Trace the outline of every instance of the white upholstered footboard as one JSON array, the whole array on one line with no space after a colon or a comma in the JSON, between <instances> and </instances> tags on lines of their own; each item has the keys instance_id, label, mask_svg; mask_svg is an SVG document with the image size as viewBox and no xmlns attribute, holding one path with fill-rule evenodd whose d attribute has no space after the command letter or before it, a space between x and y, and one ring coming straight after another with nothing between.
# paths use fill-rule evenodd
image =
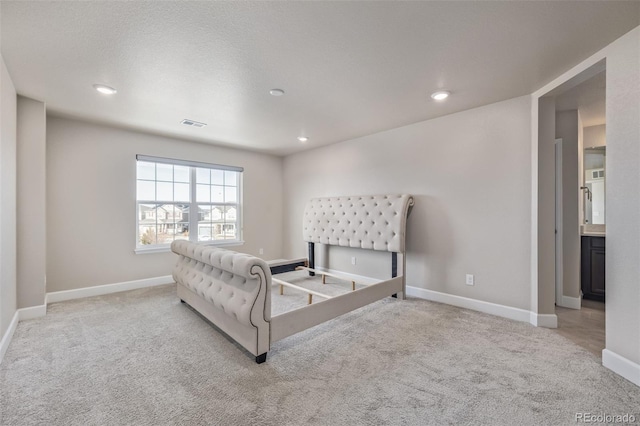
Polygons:
<instances>
[{"instance_id":1,"label":"white upholstered footboard","mask_svg":"<svg viewBox=\"0 0 640 426\"><path fill-rule=\"evenodd\" d=\"M257 361L264 361L270 345L271 298L271 275L269 267L264 260L256 257L219 248L197 244L187 241L181 240L172 242L171 248L179 257L173 272L174 279L178 285L178 295L182 301L186 302L219 328L257 357Z\"/></svg>"}]
</instances>

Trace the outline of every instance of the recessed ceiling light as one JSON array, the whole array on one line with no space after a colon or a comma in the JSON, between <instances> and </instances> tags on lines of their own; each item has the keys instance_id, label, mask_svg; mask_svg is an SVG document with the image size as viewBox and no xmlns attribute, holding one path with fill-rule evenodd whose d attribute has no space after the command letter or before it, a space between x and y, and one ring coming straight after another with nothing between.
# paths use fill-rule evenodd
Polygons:
<instances>
[{"instance_id":1,"label":"recessed ceiling light","mask_svg":"<svg viewBox=\"0 0 640 426\"><path fill-rule=\"evenodd\" d=\"M94 84L93 87L99 92L103 94L110 95L117 93L116 89L112 87L100 84Z\"/></svg>"},{"instance_id":2,"label":"recessed ceiling light","mask_svg":"<svg viewBox=\"0 0 640 426\"><path fill-rule=\"evenodd\" d=\"M285 94L284 90L280 89L272 89L268 92L273 96L282 96Z\"/></svg>"},{"instance_id":3,"label":"recessed ceiling light","mask_svg":"<svg viewBox=\"0 0 640 426\"><path fill-rule=\"evenodd\" d=\"M438 91L431 94L431 98L432 98L435 100L440 101L445 99L449 97L450 93L451 92L445 91Z\"/></svg>"},{"instance_id":4,"label":"recessed ceiling light","mask_svg":"<svg viewBox=\"0 0 640 426\"><path fill-rule=\"evenodd\" d=\"M297 138L300 142L304 142L303 143L308 141L308 137L302 136L301 136Z\"/></svg>"}]
</instances>

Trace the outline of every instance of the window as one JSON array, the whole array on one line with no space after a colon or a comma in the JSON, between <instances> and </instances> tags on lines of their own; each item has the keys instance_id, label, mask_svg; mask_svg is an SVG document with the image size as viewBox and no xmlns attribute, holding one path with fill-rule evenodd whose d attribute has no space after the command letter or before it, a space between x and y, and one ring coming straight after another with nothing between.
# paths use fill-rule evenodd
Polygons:
<instances>
[{"instance_id":1,"label":"window","mask_svg":"<svg viewBox=\"0 0 640 426\"><path fill-rule=\"evenodd\" d=\"M209 242L213 244L238 243L241 239L241 186L242 168L137 155L137 203L136 248L141 251L168 247L172 241L180 239Z\"/></svg>"}]
</instances>

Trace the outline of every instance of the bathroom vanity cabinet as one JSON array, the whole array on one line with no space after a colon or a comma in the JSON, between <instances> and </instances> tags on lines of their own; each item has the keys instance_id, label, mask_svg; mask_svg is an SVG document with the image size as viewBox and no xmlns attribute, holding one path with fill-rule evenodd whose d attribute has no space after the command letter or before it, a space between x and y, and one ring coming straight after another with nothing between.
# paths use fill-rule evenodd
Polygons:
<instances>
[{"instance_id":1,"label":"bathroom vanity cabinet","mask_svg":"<svg viewBox=\"0 0 640 426\"><path fill-rule=\"evenodd\" d=\"M605 302L605 236L585 236L584 234L581 238L581 289L583 294L583 298L593 300Z\"/></svg>"}]
</instances>

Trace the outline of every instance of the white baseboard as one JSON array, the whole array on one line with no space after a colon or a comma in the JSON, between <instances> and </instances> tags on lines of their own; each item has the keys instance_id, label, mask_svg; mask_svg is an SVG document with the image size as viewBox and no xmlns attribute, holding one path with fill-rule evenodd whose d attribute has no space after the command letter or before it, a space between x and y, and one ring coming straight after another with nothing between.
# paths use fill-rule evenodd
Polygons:
<instances>
[{"instance_id":1,"label":"white baseboard","mask_svg":"<svg viewBox=\"0 0 640 426\"><path fill-rule=\"evenodd\" d=\"M602 365L640 387L640 365L605 348L602 352Z\"/></svg>"},{"instance_id":2,"label":"white baseboard","mask_svg":"<svg viewBox=\"0 0 640 426\"><path fill-rule=\"evenodd\" d=\"M514 320L525 322L530 322L530 311L498 304L468 298L415 287L411 286L407 286L407 295L446 304L473 310Z\"/></svg>"},{"instance_id":3,"label":"white baseboard","mask_svg":"<svg viewBox=\"0 0 640 426\"><path fill-rule=\"evenodd\" d=\"M171 275L131 281L83 288L70 290L47 293L47 303L52 303L75 299L102 295L143 288L173 283L174 281Z\"/></svg>"},{"instance_id":4,"label":"white baseboard","mask_svg":"<svg viewBox=\"0 0 640 426\"><path fill-rule=\"evenodd\" d=\"M558 323L557 316L554 314L537 314L534 312L530 312L530 318L529 322L533 325L538 327L553 328L558 328Z\"/></svg>"},{"instance_id":5,"label":"white baseboard","mask_svg":"<svg viewBox=\"0 0 640 426\"><path fill-rule=\"evenodd\" d=\"M0 363L1 363L9 346L19 321L46 316L46 304L38 306L19 309L15 312L11 322L0 342Z\"/></svg>"},{"instance_id":6,"label":"white baseboard","mask_svg":"<svg viewBox=\"0 0 640 426\"><path fill-rule=\"evenodd\" d=\"M581 309L581 299L579 296L578 298L566 296L563 295L560 301L556 301L556 305L559 306L577 310Z\"/></svg>"},{"instance_id":7,"label":"white baseboard","mask_svg":"<svg viewBox=\"0 0 640 426\"><path fill-rule=\"evenodd\" d=\"M0 341L0 363L2 363L3 358L8 348L16 328L19 320L19 313L20 312L16 311L4 335Z\"/></svg>"},{"instance_id":8,"label":"white baseboard","mask_svg":"<svg viewBox=\"0 0 640 426\"><path fill-rule=\"evenodd\" d=\"M42 317L46 316L46 302L45 304L37 306L25 308L18 309L17 312L19 321L20 321Z\"/></svg>"}]
</instances>

